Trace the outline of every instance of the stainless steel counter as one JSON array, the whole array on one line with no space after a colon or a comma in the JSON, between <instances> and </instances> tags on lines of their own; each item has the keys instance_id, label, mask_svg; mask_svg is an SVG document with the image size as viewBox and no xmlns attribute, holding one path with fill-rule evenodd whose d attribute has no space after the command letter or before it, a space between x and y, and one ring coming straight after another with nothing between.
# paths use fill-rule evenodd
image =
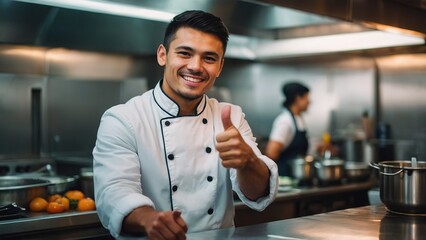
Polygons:
<instances>
[{"instance_id":1,"label":"stainless steel counter","mask_svg":"<svg viewBox=\"0 0 426 240\"><path fill-rule=\"evenodd\" d=\"M400 215L388 212L383 205L370 205L365 207L353 208L315 215L260 224L242 227L217 230L188 234L188 239L201 239L205 240L214 239L266 239L270 240L277 239L298 240L302 239L319 240L328 240L332 239L347 240L370 240L381 239L379 240L423 239L426 235L426 217Z\"/></svg>"},{"instance_id":2,"label":"stainless steel counter","mask_svg":"<svg viewBox=\"0 0 426 240\"><path fill-rule=\"evenodd\" d=\"M79 212L77 211L71 211L69 212L56 214L40 213L29 213L25 214L20 218L0 221L0 239L17 239L21 238L26 239L76 239L104 237L109 236L108 232L101 225L98 217L96 211Z\"/></svg>"},{"instance_id":3,"label":"stainless steel counter","mask_svg":"<svg viewBox=\"0 0 426 240\"><path fill-rule=\"evenodd\" d=\"M310 215L344 209L369 205L368 192L371 188L374 182L369 182L353 183L323 187L308 187L294 188L279 192L275 201L262 212L258 212L249 208L241 202L237 201L235 204L235 223L237 227L256 224Z\"/></svg>"},{"instance_id":4,"label":"stainless steel counter","mask_svg":"<svg viewBox=\"0 0 426 240\"><path fill-rule=\"evenodd\" d=\"M36 213L27 213L21 218L9 220L0 220L0 238L10 237L11 238L22 237L26 239L45 239L54 232L57 239L69 238L72 234L73 238L78 238L82 239L96 236L100 236L104 237L109 236L107 231L101 226L96 211L82 212L72 211L58 214ZM336 186L307 188L301 189L293 189L289 191L279 193L274 203L263 212L255 212L240 202L235 202L236 216L236 224L239 218L257 218L259 213L266 216L264 222L275 220L281 220L285 218L283 215L287 214L294 206L295 201L321 196L326 198L336 193L343 194L347 194L356 191L370 189L370 183L355 183Z\"/></svg>"}]
</instances>

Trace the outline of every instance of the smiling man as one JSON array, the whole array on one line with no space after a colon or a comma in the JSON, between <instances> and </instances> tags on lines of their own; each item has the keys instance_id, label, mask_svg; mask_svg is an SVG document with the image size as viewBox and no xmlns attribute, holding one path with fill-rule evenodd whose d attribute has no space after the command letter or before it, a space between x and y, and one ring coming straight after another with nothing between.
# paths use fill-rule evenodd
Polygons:
<instances>
[{"instance_id":1,"label":"smiling man","mask_svg":"<svg viewBox=\"0 0 426 240\"><path fill-rule=\"evenodd\" d=\"M224 56L228 39L228 32L220 18L202 11L187 11L176 16L167 27L164 40L157 50L157 60L160 66L164 67L164 75L155 88L122 104L108 109L102 117L94 150L94 180L97 209L101 222L115 238L131 235L146 235L150 239L186 239L186 233L234 226L233 220L234 216L233 191L235 191L243 202L253 209L261 211L273 201L277 192L277 166L272 160L261 154L248 124L240 107L227 103L220 103L216 100L205 95L220 74L224 64Z\"/></svg>"}]
</instances>

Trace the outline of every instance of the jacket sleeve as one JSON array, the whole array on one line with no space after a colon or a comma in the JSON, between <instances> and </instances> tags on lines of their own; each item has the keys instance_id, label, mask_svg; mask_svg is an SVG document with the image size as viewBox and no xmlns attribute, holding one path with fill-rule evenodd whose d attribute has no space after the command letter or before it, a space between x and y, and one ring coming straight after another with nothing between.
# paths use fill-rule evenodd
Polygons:
<instances>
[{"instance_id":1,"label":"jacket sleeve","mask_svg":"<svg viewBox=\"0 0 426 240\"><path fill-rule=\"evenodd\" d=\"M129 214L132 210L140 206L148 205L154 207L153 202L147 197L143 195L140 182L141 175L138 157L136 151L136 145L134 135L134 130L129 121L121 114L119 107L113 107L105 112L101 119L100 127L99 127L95 146L93 150L94 183L95 193L95 199L98 215L103 226L108 229L113 237L117 238L121 231L122 222L125 216Z\"/></svg>"},{"instance_id":2,"label":"jacket sleeve","mask_svg":"<svg viewBox=\"0 0 426 240\"><path fill-rule=\"evenodd\" d=\"M237 194L243 203L255 210L260 211L264 210L269 204L273 202L277 194L278 190L278 168L275 162L266 156L261 153L257 146L256 140L252 133L251 129L248 123L245 118L245 116L240 107L233 105L231 115L232 121L236 127L237 126L240 133L246 142L253 150L259 159L265 163L269 170L270 175L269 180L269 187L270 187L268 195L253 201L245 197L241 190L237 180L237 173L236 169L230 169L230 175L232 183L233 189Z\"/></svg>"}]
</instances>

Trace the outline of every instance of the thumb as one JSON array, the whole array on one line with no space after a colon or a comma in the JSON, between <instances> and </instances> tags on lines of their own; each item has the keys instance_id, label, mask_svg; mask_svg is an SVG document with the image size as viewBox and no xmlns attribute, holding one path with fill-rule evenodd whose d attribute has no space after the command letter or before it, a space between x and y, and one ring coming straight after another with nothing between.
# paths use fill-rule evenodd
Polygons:
<instances>
[{"instance_id":1,"label":"thumb","mask_svg":"<svg viewBox=\"0 0 426 240\"><path fill-rule=\"evenodd\" d=\"M233 126L231 119L231 106L226 106L222 109L221 116L223 125L225 130Z\"/></svg>"},{"instance_id":2,"label":"thumb","mask_svg":"<svg viewBox=\"0 0 426 240\"><path fill-rule=\"evenodd\" d=\"M178 219L181 215L181 211L179 210L174 210L172 214L174 220L175 218L175 220Z\"/></svg>"},{"instance_id":3,"label":"thumb","mask_svg":"<svg viewBox=\"0 0 426 240\"><path fill-rule=\"evenodd\" d=\"M187 232L188 229L186 224L184 220L181 217L180 219L181 215L181 211L177 209L172 212L172 216L174 220L184 231L185 232Z\"/></svg>"}]
</instances>

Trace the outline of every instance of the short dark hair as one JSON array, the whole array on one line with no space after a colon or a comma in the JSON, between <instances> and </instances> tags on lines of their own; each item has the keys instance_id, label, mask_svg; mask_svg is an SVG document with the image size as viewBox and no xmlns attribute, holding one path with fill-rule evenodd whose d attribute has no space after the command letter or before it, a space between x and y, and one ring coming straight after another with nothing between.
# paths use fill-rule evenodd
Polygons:
<instances>
[{"instance_id":1,"label":"short dark hair","mask_svg":"<svg viewBox=\"0 0 426 240\"><path fill-rule=\"evenodd\" d=\"M205 12L200 10L190 10L179 14L175 16L171 22L168 25L166 29L163 44L168 51L171 42L174 38L176 33L180 28L184 27L188 27L207 33L212 34L218 37L222 43L223 47L223 52L225 53L229 36L228 30L220 18L210 13Z\"/></svg>"},{"instance_id":2,"label":"short dark hair","mask_svg":"<svg viewBox=\"0 0 426 240\"><path fill-rule=\"evenodd\" d=\"M294 102L296 97L298 96L302 96L309 92L309 88L306 86L297 82L289 82L283 86L282 91L286 98L283 104L284 107L288 107L291 106Z\"/></svg>"}]
</instances>

